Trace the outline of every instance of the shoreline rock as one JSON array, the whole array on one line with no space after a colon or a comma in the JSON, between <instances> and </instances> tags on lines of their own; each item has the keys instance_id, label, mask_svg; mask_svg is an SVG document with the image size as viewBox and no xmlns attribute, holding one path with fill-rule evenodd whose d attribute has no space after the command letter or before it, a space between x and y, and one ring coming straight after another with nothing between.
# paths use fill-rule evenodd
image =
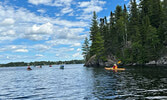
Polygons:
<instances>
[{"instance_id":1,"label":"shoreline rock","mask_svg":"<svg viewBox=\"0 0 167 100\"><path fill-rule=\"evenodd\" d=\"M86 67L110 67L114 64L118 62L119 61L115 58L117 57L112 56L108 56L107 61L108 62L104 62L100 60L96 60L96 55L92 56L85 64ZM122 66L166 66L167 68L167 55L161 57L156 61L154 60L144 64L130 63L132 64L119 64Z\"/></svg>"},{"instance_id":2,"label":"shoreline rock","mask_svg":"<svg viewBox=\"0 0 167 100\"><path fill-rule=\"evenodd\" d=\"M113 65L114 64L118 62L118 61L115 56L108 56L107 61L108 62L103 62L102 60L98 60L96 59L96 55L93 56L86 62L84 66L89 67L99 67L103 66L104 68L104 66L108 67Z\"/></svg>"}]
</instances>

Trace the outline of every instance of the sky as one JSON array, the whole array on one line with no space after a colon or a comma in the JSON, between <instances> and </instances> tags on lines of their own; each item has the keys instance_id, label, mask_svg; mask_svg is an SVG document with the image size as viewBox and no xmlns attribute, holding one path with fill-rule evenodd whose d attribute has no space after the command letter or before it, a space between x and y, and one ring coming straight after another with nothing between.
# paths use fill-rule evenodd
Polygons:
<instances>
[{"instance_id":1,"label":"sky","mask_svg":"<svg viewBox=\"0 0 167 100\"><path fill-rule=\"evenodd\" d=\"M89 37L89 28L91 24L92 14L93 11L97 11L98 19L105 16L109 17L111 11L114 11L116 6L119 5L123 6L124 4L128 6L129 0L0 0L0 63L19 62L48 61L52 61L78 60L83 59L82 50L82 45L84 41L85 37Z\"/></svg>"}]
</instances>

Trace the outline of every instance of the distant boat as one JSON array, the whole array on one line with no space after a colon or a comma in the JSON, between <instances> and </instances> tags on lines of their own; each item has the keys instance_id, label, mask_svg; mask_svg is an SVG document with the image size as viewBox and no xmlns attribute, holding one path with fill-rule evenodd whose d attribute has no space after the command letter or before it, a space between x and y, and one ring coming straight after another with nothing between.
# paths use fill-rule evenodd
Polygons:
<instances>
[{"instance_id":1,"label":"distant boat","mask_svg":"<svg viewBox=\"0 0 167 100\"><path fill-rule=\"evenodd\" d=\"M38 66L35 67L39 68L42 68L42 65Z\"/></svg>"},{"instance_id":2,"label":"distant boat","mask_svg":"<svg viewBox=\"0 0 167 100\"><path fill-rule=\"evenodd\" d=\"M49 67L52 67L52 65L49 65Z\"/></svg>"},{"instance_id":3,"label":"distant boat","mask_svg":"<svg viewBox=\"0 0 167 100\"><path fill-rule=\"evenodd\" d=\"M64 69L64 65L60 65L60 69Z\"/></svg>"},{"instance_id":4,"label":"distant boat","mask_svg":"<svg viewBox=\"0 0 167 100\"><path fill-rule=\"evenodd\" d=\"M27 68L27 70L32 70L29 65Z\"/></svg>"}]
</instances>

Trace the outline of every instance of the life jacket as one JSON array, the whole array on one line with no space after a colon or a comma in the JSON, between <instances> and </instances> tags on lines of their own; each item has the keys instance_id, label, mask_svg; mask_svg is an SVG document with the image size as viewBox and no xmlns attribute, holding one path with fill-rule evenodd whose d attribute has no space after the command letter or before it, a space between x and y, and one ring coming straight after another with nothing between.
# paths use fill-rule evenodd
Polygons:
<instances>
[{"instance_id":1,"label":"life jacket","mask_svg":"<svg viewBox=\"0 0 167 100\"><path fill-rule=\"evenodd\" d=\"M113 66L113 69L115 69L115 66Z\"/></svg>"}]
</instances>

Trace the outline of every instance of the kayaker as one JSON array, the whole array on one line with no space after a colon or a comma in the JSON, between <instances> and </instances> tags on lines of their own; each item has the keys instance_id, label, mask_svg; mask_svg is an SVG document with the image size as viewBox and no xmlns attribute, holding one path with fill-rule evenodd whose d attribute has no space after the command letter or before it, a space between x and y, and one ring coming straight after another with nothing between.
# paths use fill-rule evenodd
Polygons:
<instances>
[{"instance_id":1,"label":"kayaker","mask_svg":"<svg viewBox=\"0 0 167 100\"><path fill-rule=\"evenodd\" d=\"M29 65L27 69L28 70L32 70Z\"/></svg>"},{"instance_id":2,"label":"kayaker","mask_svg":"<svg viewBox=\"0 0 167 100\"><path fill-rule=\"evenodd\" d=\"M113 69L117 69L118 68L117 64L114 64Z\"/></svg>"}]
</instances>

